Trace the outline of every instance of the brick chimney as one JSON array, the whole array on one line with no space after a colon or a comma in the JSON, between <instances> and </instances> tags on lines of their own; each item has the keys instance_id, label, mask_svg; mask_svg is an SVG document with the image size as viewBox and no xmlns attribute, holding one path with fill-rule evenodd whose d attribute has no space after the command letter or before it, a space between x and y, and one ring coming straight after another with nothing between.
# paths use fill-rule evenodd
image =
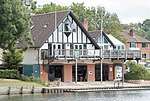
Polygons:
<instances>
[{"instance_id":1,"label":"brick chimney","mask_svg":"<svg viewBox=\"0 0 150 101\"><path fill-rule=\"evenodd\" d=\"M84 21L82 23L83 27L88 31L88 22L85 18Z\"/></svg>"},{"instance_id":2,"label":"brick chimney","mask_svg":"<svg viewBox=\"0 0 150 101\"><path fill-rule=\"evenodd\" d=\"M132 28L129 32L129 33L131 36L135 36L135 32Z\"/></svg>"}]
</instances>

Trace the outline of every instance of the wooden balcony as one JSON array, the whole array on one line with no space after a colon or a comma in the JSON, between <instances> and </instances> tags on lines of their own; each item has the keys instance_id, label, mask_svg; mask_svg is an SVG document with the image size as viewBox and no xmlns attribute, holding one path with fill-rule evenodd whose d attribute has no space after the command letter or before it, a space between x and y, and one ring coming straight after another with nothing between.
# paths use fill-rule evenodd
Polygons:
<instances>
[{"instance_id":1,"label":"wooden balcony","mask_svg":"<svg viewBox=\"0 0 150 101\"><path fill-rule=\"evenodd\" d=\"M75 58L83 60L88 59L88 60L92 59L90 60L96 59L94 60L98 59L102 59L100 58L107 59L119 59L134 60L139 59L137 60L141 59L141 51L139 50L91 50L93 49L89 50L90 49L86 50L88 49L83 50L71 49L56 49L54 52L54 59L62 60L66 59L64 60L77 59Z\"/></svg>"}]
</instances>

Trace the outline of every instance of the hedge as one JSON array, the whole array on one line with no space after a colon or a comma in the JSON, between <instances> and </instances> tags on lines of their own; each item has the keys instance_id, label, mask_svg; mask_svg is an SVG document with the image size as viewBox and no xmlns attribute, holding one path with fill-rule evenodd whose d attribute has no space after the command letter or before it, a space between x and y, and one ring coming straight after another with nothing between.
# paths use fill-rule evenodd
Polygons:
<instances>
[{"instance_id":1,"label":"hedge","mask_svg":"<svg viewBox=\"0 0 150 101\"><path fill-rule=\"evenodd\" d=\"M16 70L0 70L0 78L11 79L17 79L18 77L18 71Z\"/></svg>"},{"instance_id":2,"label":"hedge","mask_svg":"<svg viewBox=\"0 0 150 101\"><path fill-rule=\"evenodd\" d=\"M29 82L35 82L41 84L45 85L43 84L45 84L44 81L39 78L34 78L33 76L29 77L27 77L21 74L19 74L18 70L0 70L0 78L7 79L16 79Z\"/></svg>"}]
</instances>

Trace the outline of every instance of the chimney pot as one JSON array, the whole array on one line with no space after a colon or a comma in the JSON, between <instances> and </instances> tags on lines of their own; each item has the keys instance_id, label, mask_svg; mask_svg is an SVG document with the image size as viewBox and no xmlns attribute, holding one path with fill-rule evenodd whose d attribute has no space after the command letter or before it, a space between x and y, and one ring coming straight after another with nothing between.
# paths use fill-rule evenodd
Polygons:
<instances>
[{"instance_id":1,"label":"chimney pot","mask_svg":"<svg viewBox=\"0 0 150 101\"><path fill-rule=\"evenodd\" d=\"M88 31L88 21L85 19L84 19L82 24L84 28Z\"/></svg>"},{"instance_id":2,"label":"chimney pot","mask_svg":"<svg viewBox=\"0 0 150 101\"><path fill-rule=\"evenodd\" d=\"M135 36L135 32L132 28L130 31L130 35L133 36Z\"/></svg>"}]
</instances>

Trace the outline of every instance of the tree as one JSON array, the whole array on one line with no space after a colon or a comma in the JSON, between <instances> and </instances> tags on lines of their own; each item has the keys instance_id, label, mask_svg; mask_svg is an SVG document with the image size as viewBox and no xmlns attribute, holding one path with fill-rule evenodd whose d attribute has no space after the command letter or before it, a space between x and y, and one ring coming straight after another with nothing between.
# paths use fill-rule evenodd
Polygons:
<instances>
[{"instance_id":1,"label":"tree","mask_svg":"<svg viewBox=\"0 0 150 101\"><path fill-rule=\"evenodd\" d=\"M33 13L40 14L52 12L56 11L60 11L67 10L69 8L65 6L56 5L56 4L51 2L50 4L46 4L41 7L43 8L38 8L33 11Z\"/></svg>"},{"instance_id":2,"label":"tree","mask_svg":"<svg viewBox=\"0 0 150 101\"><path fill-rule=\"evenodd\" d=\"M143 27L144 31L150 31L150 19L145 19L147 20L144 20L142 24L142 29Z\"/></svg>"},{"instance_id":3,"label":"tree","mask_svg":"<svg viewBox=\"0 0 150 101\"><path fill-rule=\"evenodd\" d=\"M23 51L20 49L18 49L14 48L14 49L10 51L4 52L2 57L2 61L5 67L7 67L9 69L18 69L21 65L22 60L23 62L23 56L22 55Z\"/></svg>"},{"instance_id":4,"label":"tree","mask_svg":"<svg viewBox=\"0 0 150 101\"><path fill-rule=\"evenodd\" d=\"M126 39L122 36L120 34L121 31L123 30L122 25L116 13L114 13L112 14L107 11L106 11L104 7L98 6L98 7L94 9L96 10L92 10L96 13L93 13L93 17L89 17L93 19L93 23L90 24L95 25L95 29L97 30L101 30L101 22L103 26L102 25L102 29L105 33L113 35L115 37L124 43L126 43Z\"/></svg>"},{"instance_id":5,"label":"tree","mask_svg":"<svg viewBox=\"0 0 150 101\"><path fill-rule=\"evenodd\" d=\"M142 24L140 22L140 28L144 31L142 32L146 32L144 33L145 39L146 37L149 41L150 39L150 19L145 19L147 20L144 20Z\"/></svg>"},{"instance_id":6,"label":"tree","mask_svg":"<svg viewBox=\"0 0 150 101\"><path fill-rule=\"evenodd\" d=\"M125 79L130 80L150 80L150 73L144 66L144 65L134 63L136 62L129 61L126 63L127 68L128 66L130 70L129 72L125 74Z\"/></svg>"},{"instance_id":7,"label":"tree","mask_svg":"<svg viewBox=\"0 0 150 101\"><path fill-rule=\"evenodd\" d=\"M84 3L72 3L72 6L71 4L70 8L73 12L80 22L82 22L85 18L86 20L86 12L85 8L86 8L84 5Z\"/></svg>"},{"instance_id":8,"label":"tree","mask_svg":"<svg viewBox=\"0 0 150 101\"><path fill-rule=\"evenodd\" d=\"M150 40L150 27L149 29L150 25L150 21L149 23L150 20L147 19L142 22L144 23L134 23L126 24L122 24L123 28L123 29L127 30L134 29L136 31L136 35L137 34L149 40Z\"/></svg>"},{"instance_id":9,"label":"tree","mask_svg":"<svg viewBox=\"0 0 150 101\"><path fill-rule=\"evenodd\" d=\"M24 4L29 7L30 7L30 8L33 12L36 8L36 6L37 2L32 0L24 0Z\"/></svg>"},{"instance_id":10,"label":"tree","mask_svg":"<svg viewBox=\"0 0 150 101\"><path fill-rule=\"evenodd\" d=\"M23 0L0 0L0 31L0 48L2 48L4 50L13 50L16 46L17 41L22 41L24 39L30 46L32 43L32 41L30 33L30 25L31 19L30 14L30 10L24 5Z\"/></svg>"}]
</instances>

